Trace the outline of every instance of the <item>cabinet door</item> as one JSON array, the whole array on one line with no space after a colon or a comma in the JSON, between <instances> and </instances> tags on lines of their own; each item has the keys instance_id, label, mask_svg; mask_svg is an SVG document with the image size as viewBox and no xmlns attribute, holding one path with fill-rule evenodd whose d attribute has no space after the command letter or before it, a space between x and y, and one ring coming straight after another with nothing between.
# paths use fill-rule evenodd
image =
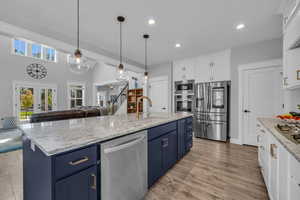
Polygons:
<instances>
[{"instance_id":1,"label":"cabinet door","mask_svg":"<svg viewBox=\"0 0 300 200\"><path fill-rule=\"evenodd\" d=\"M186 120L184 119L178 121L178 159L180 159L184 156L185 148L185 136L186 124Z\"/></svg>"},{"instance_id":2,"label":"cabinet door","mask_svg":"<svg viewBox=\"0 0 300 200\"><path fill-rule=\"evenodd\" d=\"M280 184L279 189L279 196L278 198L279 200L284 199L288 200L288 170L289 170L288 166L287 162L288 163L289 154L287 150L280 144L278 148L278 154L279 152L278 159L278 168L279 166L278 173L278 184Z\"/></svg>"},{"instance_id":3,"label":"cabinet door","mask_svg":"<svg viewBox=\"0 0 300 200\"><path fill-rule=\"evenodd\" d=\"M298 183L295 179L291 178L290 180L289 187L290 187L289 194L289 200L299 200L300 194L300 183Z\"/></svg>"},{"instance_id":4,"label":"cabinet door","mask_svg":"<svg viewBox=\"0 0 300 200\"><path fill-rule=\"evenodd\" d=\"M195 63L194 59L189 59L187 60L183 60L174 62L174 81L190 80L194 80L195 79L195 75L194 70Z\"/></svg>"},{"instance_id":5,"label":"cabinet door","mask_svg":"<svg viewBox=\"0 0 300 200\"><path fill-rule=\"evenodd\" d=\"M269 145L270 153L270 163L269 180L270 180L269 184L269 193L271 197L272 200L278 200L278 193L279 195L278 188L278 155L279 157L278 148L279 144L276 142L274 138L270 135L270 147Z\"/></svg>"},{"instance_id":6,"label":"cabinet door","mask_svg":"<svg viewBox=\"0 0 300 200\"><path fill-rule=\"evenodd\" d=\"M151 187L155 182L157 180L162 176L163 172L162 149L162 139L160 138L158 138L153 140L148 143L148 187Z\"/></svg>"},{"instance_id":7,"label":"cabinet door","mask_svg":"<svg viewBox=\"0 0 300 200\"><path fill-rule=\"evenodd\" d=\"M81 172L57 182L55 186L55 200L97 200L97 192L101 186L97 186L97 167L95 166Z\"/></svg>"},{"instance_id":8,"label":"cabinet door","mask_svg":"<svg viewBox=\"0 0 300 200\"><path fill-rule=\"evenodd\" d=\"M174 131L170 133L164 136L163 136L162 140L163 154L163 171L165 172L174 165L177 161L178 144L177 143L177 131Z\"/></svg>"},{"instance_id":9,"label":"cabinet door","mask_svg":"<svg viewBox=\"0 0 300 200\"><path fill-rule=\"evenodd\" d=\"M221 81L230 80L230 50L228 50L221 52L217 53L212 56L211 64L210 64L212 72L212 81Z\"/></svg>"},{"instance_id":10,"label":"cabinet door","mask_svg":"<svg viewBox=\"0 0 300 200\"><path fill-rule=\"evenodd\" d=\"M207 58L209 57L199 57L195 59L194 71L195 73L195 81L198 82L206 82L211 81L212 74L210 64L211 60Z\"/></svg>"}]
</instances>

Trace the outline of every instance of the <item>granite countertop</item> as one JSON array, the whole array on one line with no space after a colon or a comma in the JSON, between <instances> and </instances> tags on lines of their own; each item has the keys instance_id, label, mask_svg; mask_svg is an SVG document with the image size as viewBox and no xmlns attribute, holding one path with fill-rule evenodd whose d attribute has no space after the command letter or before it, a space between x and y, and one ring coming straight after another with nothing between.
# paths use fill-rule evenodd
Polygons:
<instances>
[{"instance_id":1,"label":"granite countertop","mask_svg":"<svg viewBox=\"0 0 300 200\"><path fill-rule=\"evenodd\" d=\"M281 123L282 125L282 121L278 119L272 118L258 118L258 121L261 122L264 127L284 146L295 158L296 159L300 162L300 144L296 144L290 141L280 133L279 132L275 127L278 123Z\"/></svg>"},{"instance_id":2,"label":"granite countertop","mask_svg":"<svg viewBox=\"0 0 300 200\"><path fill-rule=\"evenodd\" d=\"M66 120L60 121L46 122L31 124L24 124L19 126L27 138L29 138L33 144L38 146L47 156L50 156L92 144L115 138L146 129L159 125L180 119L192 116L190 113L149 113L141 115L138 121L135 114L129 114L109 116L94 117L88 118Z\"/></svg>"}]
</instances>

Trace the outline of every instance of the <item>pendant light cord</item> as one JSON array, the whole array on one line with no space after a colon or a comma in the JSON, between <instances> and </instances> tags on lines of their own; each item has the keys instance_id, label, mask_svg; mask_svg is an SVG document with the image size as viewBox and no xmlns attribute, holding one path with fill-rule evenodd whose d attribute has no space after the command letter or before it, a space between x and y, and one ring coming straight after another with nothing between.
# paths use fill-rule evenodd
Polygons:
<instances>
[{"instance_id":1,"label":"pendant light cord","mask_svg":"<svg viewBox=\"0 0 300 200\"><path fill-rule=\"evenodd\" d=\"M80 31L79 33L80 27L79 28L80 25L79 21L80 19L80 15L79 17L80 13L79 7L80 5L79 0L77 0L77 49L79 49L79 43Z\"/></svg>"},{"instance_id":2,"label":"pendant light cord","mask_svg":"<svg viewBox=\"0 0 300 200\"><path fill-rule=\"evenodd\" d=\"M120 22L120 64L122 64L122 22Z\"/></svg>"},{"instance_id":3,"label":"pendant light cord","mask_svg":"<svg viewBox=\"0 0 300 200\"><path fill-rule=\"evenodd\" d=\"M147 73L147 38L145 38L145 70Z\"/></svg>"}]
</instances>

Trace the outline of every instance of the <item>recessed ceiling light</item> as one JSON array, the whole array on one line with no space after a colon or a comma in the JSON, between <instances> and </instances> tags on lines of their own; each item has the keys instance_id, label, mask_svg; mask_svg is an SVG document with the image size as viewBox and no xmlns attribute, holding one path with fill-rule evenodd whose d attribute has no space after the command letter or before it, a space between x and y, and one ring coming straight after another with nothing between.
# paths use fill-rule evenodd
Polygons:
<instances>
[{"instance_id":1,"label":"recessed ceiling light","mask_svg":"<svg viewBox=\"0 0 300 200\"><path fill-rule=\"evenodd\" d=\"M152 18L151 17L148 21L149 26L150 25L153 25L157 22Z\"/></svg>"},{"instance_id":2,"label":"recessed ceiling light","mask_svg":"<svg viewBox=\"0 0 300 200\"><path fill-rule=\"evenodd\" d=\"M176 43L175 46L177 48L181 47L181 44L180 43Z\"/></svg>"},{"instance_id":3,"label":"recessed ceiling light","mask_svg":"<svg viewBox=\"0 0 300 200\"><path fill-rule=\"evenodd\" d=\"M245 28L245 24L238 24L236 27L237 30L240 30Z\"/></svg>"}]
</instances>

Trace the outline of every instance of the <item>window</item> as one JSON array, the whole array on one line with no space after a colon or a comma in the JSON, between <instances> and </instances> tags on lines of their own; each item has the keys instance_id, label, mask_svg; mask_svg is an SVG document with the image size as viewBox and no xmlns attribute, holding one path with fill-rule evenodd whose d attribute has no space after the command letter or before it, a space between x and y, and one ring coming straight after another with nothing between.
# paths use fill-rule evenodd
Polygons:
<instances>
[{"instance_id":1,"label":"window","mask_svg":"<svg viewBox=\"0 0 300 200\"><path fill-rule=\"evenodd\" d=\"M69 87L69 95L70 103L69 101L70 108L74 108L78 107L86 105L85 104L84 100L85 98L85 88L83 84L70 84Z\"/></svg>"},{"instance_id":2,"label":"window","mask_svg":"<svg viewBox=\"0 0 300 200\"><path fill-rule=\"evenodd\" d=\"M32 44L31 47L31 55L32 57L41 59L42 57L42 49L41 45L37 44Z\"/></svg>"},{"instance_id":3,"label":"window","mask_svg":"<svg viewBox=\"0 0 300 200\"><path fill-rule=\"evenodd\" d=\"M25 42L21 40L15 39L14 42L14 53L16 54L25 56L26 54L26 44Z\"/></svg>"},{"instance_id":4,"label":"window","mask_svg":"<svg viewBox=\"0 0 300 200\"><path fill-rule=\"evenodd\" d=\"M55 49L45 45L33 42L23 39L13 39L13 53L17 55L27 56L28 57L40 59L47 61L55 62L57 61L56 58L57 51Z\"/></svg>"},{"instance_id":5,"label":"window","mask_svg":"<svg viewBox=\"0 0 300 200\"><path fill-rule=\"evenodd\" d=\"M45 58L46 60L55 62L56 60L56 50L52 48L48 47L44 47L45 54Z\"/></svg>"}]
</instances>

